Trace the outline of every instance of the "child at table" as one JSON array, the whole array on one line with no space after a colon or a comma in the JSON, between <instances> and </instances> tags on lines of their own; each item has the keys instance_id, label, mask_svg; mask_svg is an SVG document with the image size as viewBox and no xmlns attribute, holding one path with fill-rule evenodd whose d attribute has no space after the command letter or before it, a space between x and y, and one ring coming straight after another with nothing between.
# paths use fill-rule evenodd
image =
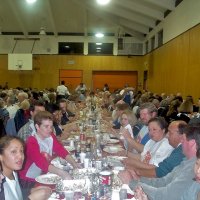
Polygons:
<instances>
[{"instance_id":1,"label":"child at table","mask_svg":"<svg viewBox=\"0 0 200 200\"><path fill-rule=\"evenodd\" d=\"M133 133L132 128L136 123L137 120L135 115L134 114L131 110L126 110L124 111L123 111L120 117L120 121L121 125L120 129L120 133L122 133L126 130L128 130L128 132L133 139L134 137Z\"/></svg>"}]
</instances>

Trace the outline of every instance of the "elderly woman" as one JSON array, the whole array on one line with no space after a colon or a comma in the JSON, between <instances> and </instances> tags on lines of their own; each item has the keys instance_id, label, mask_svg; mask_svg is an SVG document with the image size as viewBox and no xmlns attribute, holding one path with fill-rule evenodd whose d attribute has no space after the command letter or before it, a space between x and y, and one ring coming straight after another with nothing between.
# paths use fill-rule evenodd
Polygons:
<instances>
[{"instance_id":1,"label":"elderly woman","mask_svg":"<svg viewBox=\"0 0 200 200\"><path fill-rule=\"evenodd\" d=\"M145 145L141 154L134 154L130 152L126 155L130 158L124 160L125 165L133 169L142 168L147 170L149 165L153 165L158 166L158 164L164 160L165 158L169 156L173 149L173 148L169 143L167 138L165 137L167 132L167 124L163 117L156 117L158 118L153 118L149 121L148 126L149 131L150 139Z\"/></svg>"}]
</instances>

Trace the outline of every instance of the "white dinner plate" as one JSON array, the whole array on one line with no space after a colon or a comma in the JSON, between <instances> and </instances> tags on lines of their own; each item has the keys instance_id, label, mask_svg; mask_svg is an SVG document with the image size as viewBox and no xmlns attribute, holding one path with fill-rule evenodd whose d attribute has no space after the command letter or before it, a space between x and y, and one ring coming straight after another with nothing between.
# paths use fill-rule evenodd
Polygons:
<instances>
[{"instance_id":1,"label":"white dinner plate","mask_svg":"<svg viewBox=\"0 0 200 200\"><path fill-rule=\"evenodd\" d=\"M123 150L123 148L116 146L108 146L103 149L103 150L108 153L117 153Z\"/></svg>"},{"instance_id":2,"label":"white dinner plate","mask_svg":"<svg viewBox=\"0 0 200 200\"><path fill-rule=\"evenodd\" d=\"M105 141L108 143L113 144L119 143L119 140L117 139L109 139Z\"/></svg>"},{"instance_id":3,"label":"white dinner plate","mask_svg":"<svg viewBox=\"0 0 200 200\"><path fill-rule=\"evenodd\" d=\"M50 174L47 174L41 175L35 178L36 182L47 185L54 185L58 183L61 179L61 177L57 176L59 175L48 173Z\"/></svg>"},{"instance_id":4,"label":"white dinner plate","mask_svg":"<svg viewBox=\"0 0 200 200\"><path fill-rule=\"evenodd\" d=\"M127 158L128 157L122 156L108 156L109 159L122 161L123 160Z\"/></svg>"}]
</instances>

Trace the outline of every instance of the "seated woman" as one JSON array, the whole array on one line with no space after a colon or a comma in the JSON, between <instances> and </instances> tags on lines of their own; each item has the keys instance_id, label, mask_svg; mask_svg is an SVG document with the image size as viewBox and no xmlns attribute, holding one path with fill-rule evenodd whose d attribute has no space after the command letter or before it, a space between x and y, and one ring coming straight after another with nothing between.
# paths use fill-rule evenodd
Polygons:
<instances>
[{"instance_id":1,"label":"seated woman","mask_svg":"<svg viewBox=\"0 0 200 200\"><path fill-rule=\"evenodd\" d=\"M148 169L149 165L153 165L158 166L158 164L164 160L165 158L169 156L173 149L173 147L169 144L168 139L164 136L166 136L167 128L167 124L163 117L156 117L158 118L153 118L149 121L148 125L150 138L151 138L145 145L142 153L140 154L134 154L130 152L128 152L128 159L124 160L125 165L131 168L131 169L135 169L139 168Z\"/></svg>"},{"instance_id":2,"label":"seated woman","mask_svg":"<svg viewBox=\"0 0 200 200\"><path fill-rule=\"evenodd\" d=\"M0 166L1 170L0 179L0 199L3 200L21 200L25 199L34 200L45 200L49 197L51 193L51 189L46 187L36 187L32 192L32 193L27 196L24 196L23 192L21 189L20 185L16 171L20 170L22 167L24 159L24 145L22 140L16 137L12 136L5 136L0 139Z\"/></svg>"},{"instance_id":3,"label":"seated woman","mask_svg":"<svg viewBox=\"0 0 200 200\"><path fill-rule=\"evenodd\" d=\"M23 181L22 182L24 187L27 187L27 185L30 185L30 182L34 182L36 177L44 173L50 172L58 175L64 179L70 179L71 177L67 172L52 165L50 162L53 156L58 156L64 158L68 162L75 168L80 167L70 155L68 151L64 148L62 144L58 142L55 135L52 133L53 121L52 114L46 111L41 111L35 115L34 119L34 123L37 131L34 136L30 136L26 142L26 159L24 167L20 172L20 177Z\"/></svg>"}]
</instances>

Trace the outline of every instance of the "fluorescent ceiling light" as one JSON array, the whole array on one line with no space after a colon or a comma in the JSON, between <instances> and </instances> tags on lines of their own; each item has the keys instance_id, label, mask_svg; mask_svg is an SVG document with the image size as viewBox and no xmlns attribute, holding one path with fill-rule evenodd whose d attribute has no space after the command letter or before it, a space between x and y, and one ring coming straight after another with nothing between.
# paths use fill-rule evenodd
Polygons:
<instances>
[{"instance_id":1,"label":"fluorescent ceiling light","mask_svg":"<svg viewBox=\"0 0 200 200\"><path fill-rule=\"evenodd\" d=\"M102 51L100 50L95 51L98 53L99 53Z\"/></svg>"},{"instance_id":2,"label":"fluorescent ceiling light","mask_svg":"<svg viewBox=\"0 0 200 200\"><path fill-rule=\"evenodd\" d=\"M71 47L67 45L64 47L68 49Z\"/></svg>"},{"instance_id":3,"label":"fluorescent ceiling light","mask_svg":"<svg viewBox=\"0 0 200 200\"><path fill-rule=\"evenodd\" d=\"M96 0L98 4L103 5L105 5L109 3L111 1L109 0Z\"/></svg>"},{"instance_id":4,"label":"fluorescent ceiling light","mask_svg":"<svg viewBox=\"0 0 200 200\"><path fill-rule=\"evenodd\" d=\"M95 36L99 38L105 37L104 36L104 34L102 33L96 33Z\"/></svg>"},{"instance_id":5,"label":"fluorescent ceiling light","mask_svg":"<svg viewBox=\"0 0 200 200\"><path fill-rule=\"evenodd\" d=\"M96 45L102 45L102 43L96 43Z\"/></svg>"},{"instance_id":6,"label":"fluorescent ceiling light","mask_svg":"<svg viewBox=\"0 0 200 200\"><path fill-rule=\"evenodd\" d=\"M101 50L101 47L98 47L95 49L100 50Z\"/></svg>"},{"instance_id":7,"label":"fluorescent ceiling light","mask_svg":"<svg viewBox=\"0 0 200 200\"><path fill-rule=\"evenodd\" d=\"M38 0L26 0L27 3L31 4L36 2Z\"/></svg>"},{"instance_id":8,"label":"fluorescent ceiling light","mask_svg":"<svg viewBox=\"0 0 200 200\"><path fill-rule=\"evenodd\" d=\"M42 27L40 29L39 35L46 35L45 29L46 28Z\"/></svg>"}]
</instances>

